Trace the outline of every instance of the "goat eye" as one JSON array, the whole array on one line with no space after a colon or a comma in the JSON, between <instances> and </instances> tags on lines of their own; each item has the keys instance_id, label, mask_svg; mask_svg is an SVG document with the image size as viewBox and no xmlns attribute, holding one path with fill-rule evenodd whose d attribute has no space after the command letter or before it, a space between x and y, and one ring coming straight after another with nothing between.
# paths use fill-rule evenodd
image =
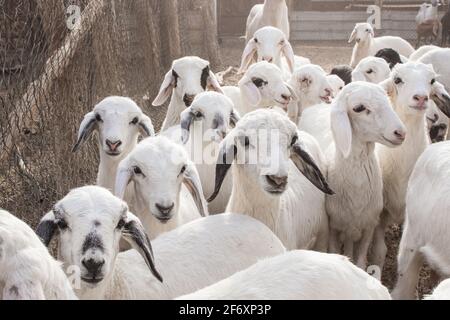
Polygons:
<instances>
[{"instance_id":1,"label":"goat eye","mask_svg":"<svg viewBox=\"0 0 450 320\"><path fill-rule=\"evenodd\" d=\"M269 83L260 78L253 78L252 81L255 86L259 88L260 88L264 85L266 85Z\"/></svg>"},{"instance_id":2,"label":"goat eye","mask_svg":"<svg viewBox=\"0 0 450 320\"><path fill-rule=\"evenodd\" d=\"M58 226L60 230L66 230L68 227L68 225L66 221L62 219L57 221L57 226Z\"/></svg>"},{"instance_id":3,"label":"goat eye","mask_svg":"<svg viewBox=\"0 0 450 320\"><path fill-rule=\"evenodd\" d=\"M396 77L394 80L395 85L396 84L399 84L403 82L401 78L400 77Z\"/></svg>"},{"instance_id":4,"label":"goat eye","mask_svg":"<svg viewBox=\"0 0 450 320\"><path fill-rule=\"evenodd\" d=\"M139 118L137 117L136 117L129 123L135 125L139 122Z\"/></svg>"},{"instance_id":5,"label":"goat eye","mask_svg":"<svg viewBox=\"0 0 450 320\"><path fill-rule=\"evenodd\" d=\"M366 32L370 32L370 30L368 29L366 29Z\"/></svg>"},{"instance_id":6,"label":"goat eye","mask_svg":"<svg viewBox=\"0 0 450 320\"><path fill-rule=\"evenodd\" d=\"M285 40L281 40L283 41L279 41L281 42L279 43L281 46L285 45Z\"/></svg>"},{"instance_id":7,"label":"goat eye","mask_svg":"<svg viewBox=\"0 0 450 320\"><path fill-rule=\"evenodd\" d=\"M254 42L257 43L258 43L258 39L256 38L254 38Z\"/></svg>"},{"instance_id":8,"label":"goat eye","mask_svg":"<svg viewBox=\"0 0 450 320\"><path fill-rule=\"evenodd\" d=\"M186 165L184 165L181 170L180 173L180 174L184 174L184 172L185 172L187 168Z\"/></svg>"},{"instance_id":9,"label":"goat eye","mask_svg":"<svg viewBox=\"0 0 450 320\"><path fill-rule=\"evenodd\" d=\"M431 85L433 85L436 81L437 80L433 79L431 81Z\"/></svg>"},{"instance_id":10,"label":"goat eye","mask_svg":"<svg viewBox=\"0 0 450 320\"><path fill-rule=\"evenodd\" d=\"M291 146L295 145L297 143L298 139L299 139L297 135L295 135L292 140L291 142Z\"/></svg>"},{"instance_id":11,"label":"goat eye","mask_svg":"<svg viewBox=\"0 0 450 320\"><path fill-rule=\"evenodd\" d=\"M367 74L372 74L374 71L372 69L368 69L370 70L366 71Z\"/></svg>"},{"instance_id":12,"label":"goat eye","mask_svg":"<svg viewBox=\"0 0 450 320\"><path fill-rule=\"evenodd\" d=\"M96 121L101 122L103 121L100 115L98 114L96 114L95 117Z\"/></svg>"},{"instance_id":13,"label":"goat eye","mask_svg":"<svg viewBox=\"0 0 450 320\"><path fill-rule=\"evenodd\" d=\"M244 140L244 145L245 147L249 147L250 145L250 141L248 137L245 137Z\"/></svg>"},{"instance_id":14,"label":"goat eye","mask_svg":"<svg viewBox=\"0 0 450 320\"><path fill-rule=\"evenodd\" d=\"M118 223L116 228L120 230L121 229L125 226L125 220L122 218L121 218Z\"/></svg>"},{"instance_id":15,"label":"goat eye","mask_svg":"<svg viewBox=\"0 0 450 320\"><path fill-rule=\"evenodd\" d=\"M199 111L194 114L195 118L199 119L203 117L203 116L202 112Z\"/></svg>"},{"instance_id":16,"label":"goat eye","mask_svg":"<svg viewBox=\"0 0 450 320\"><path fill-rule=\"evenodd\" d=\"M172 72L173 78L174 76L177 80L179 77L179 76L173 69Z\"/></svg>"},{"instance_id":17,"label":"goat eye","mask_svg":"<svg viewBox=\"0 0 450 320\"><path fill-rule=\"evenodd\" d=\"M137 166L133 167L133 172L138 175L142 175L143 173L141 169Z\"/></svg>"},{"instance_id":18,"label":"goat eye","mask_svg":"<svg viewBox=\"0 0 450 320\"><path fill-rule=\"evenodd\" d=\"M359 105L353 109L356 113L360 113L364 111L365 109L366 111L366 107L363 105Z\"/></svg>"}]
</instances>

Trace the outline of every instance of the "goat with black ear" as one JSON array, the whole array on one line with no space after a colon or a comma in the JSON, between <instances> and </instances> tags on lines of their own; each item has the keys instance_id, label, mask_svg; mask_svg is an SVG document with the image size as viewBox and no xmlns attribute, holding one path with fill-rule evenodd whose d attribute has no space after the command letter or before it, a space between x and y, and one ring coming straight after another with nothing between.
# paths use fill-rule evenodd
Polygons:
<instances>
[{"instance_id":1,"label":"goat with black ear","mask_svg":"<svg viewBox=\"0 0 450 320\"><path fill-rule=\"evenodd\" d=\"M327 251L328 241L328 220L325 210L325 194L333 194L328 185L322 172L325 165L322 153L316 141L306 133L297 131L296 125L284 114L279 110L271 109L265 109L252 112L244 116L222 142L216 172L216 188L209 201L214 200L229 169L233 170L233 188L227 212L239 212L258 219L267 225L281 240L288 249L305 248L313 248L323 251Z\"/></svg>"},{"instance_id":2,"label":"goat with black ear","mask_svg":"<svg viewBox=\"0 0 450 320\"><path fill-rule=\"evenodd\" d=\"M100 161L97 179L97 184L110 190L114 191L115 176L118 164L131 152L137 144L139 136L146 137L155 135L151 119L142 112L135 102L128 98L115 96L103 99L91 112L86 114L80 125L77 142L73 148L73 152L78 151L94 132L97 132L98 138L98 145L100 152Z\"/></svg>"},{"instance_id":3,"label":"goat with black ear","mask_svg":"<svg viewBox=\"0 0 450 320\"><path fill-rule=\"evenodd\" d=\"M161 129L162 132L175 125L180 124L180 114L183 110L191 105L196 95L207 90L211 90L223 93L219 83L215 75L210 69L209 62L198 57L192 56L188 56L173 61L171 70L168 71L161 85L159 93L152 103L153 106L162 106L170 97L170 102L168 107L167 114Z\"/></svg>"},{"instance_id":4,"label":"goat with black ear","mask_svg":"<svg viewBox=\"0 0 450 320\"><path fill-rule=\"evenodd\" d=\"M260 259L284 253L285 249L271 231L257 221L238 215L221 215L201 219L160 236L151 243L139 219L130 212L126 204L106 189L94 186L88 186L73 190L55 205L53 210L43 218L37 232L48 243L52 235L58 236L58 255L60 259L69 270L79 270L79 287L76 291L80 299L169 299L203 288L253 264ZM128 241L134 249L119 253L119 243L121 239Z\"/></svg>"},{"instance_id":5,"label":"goat with black ear","mask_svg":"<svg viewBox=\"0 0 450 320\"><path fill-rule=\"evenodd\" d=\"M139 144L120 164L117 173L115 191L116 196L127 201L133 211L141 220L147 232L152 239L165 232L191 221L208 215L208 210L199 175L194 163L190 160L184 147L172 141L163 135L146 139Z\"/></svg>"}]
</instances>

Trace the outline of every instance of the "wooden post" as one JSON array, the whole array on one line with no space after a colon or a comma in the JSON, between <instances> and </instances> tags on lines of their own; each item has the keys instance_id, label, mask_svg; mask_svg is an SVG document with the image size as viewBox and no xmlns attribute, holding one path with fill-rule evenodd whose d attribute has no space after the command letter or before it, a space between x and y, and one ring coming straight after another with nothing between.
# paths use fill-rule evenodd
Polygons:
<instances>
[{"instance_id":1,"label":"wooden post","mask_svg":"<svg viewBox=\"0 0 450 320\"><path fill-rule=\"evenodd\" d=\"M168 54L166 58L171 61L182 56L181 39L179 30L180 28L178 14L178 5L177 0L165 0L161 2L162 9L161 22L161 28L162 34L166 36L163 43L167 41L168 49Z\"/></svg>"},{"instance_id":2,"label":"wooden post","mask_svg":"<svg viewBox=\"0 0 450 320\"><path fill-rule=\"evenodd\" d=\"M222 65L221 55L220 51L220 47L218 41L218 34L217 21L215 18L216 14L214 13L215 5L214 1L205 0L202 4L202 11L204 30L204 43L206 47L208 58L210 62L213 69L218 68Z\"/></svg>"}]
</instances>

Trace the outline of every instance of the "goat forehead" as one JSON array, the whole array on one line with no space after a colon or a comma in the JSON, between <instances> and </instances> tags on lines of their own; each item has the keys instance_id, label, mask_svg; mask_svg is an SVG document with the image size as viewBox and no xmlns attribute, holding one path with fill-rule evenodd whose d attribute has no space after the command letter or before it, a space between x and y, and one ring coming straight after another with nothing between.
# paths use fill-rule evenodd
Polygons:
<instances>
[{"instance_id":1,"label":"goat forehead","mask_svg":"<svg viewBox=\"0 0 450 320\"><path fill-rule=\"evenodd\" d=\"M282 31L275 28L268 29L264 29L264 28L257 31L254 36L257 38L258 42L270 42L280 40L278 41L284 40L285 37L283 32Z\"/></svg>"},{"instance_id":2,"label":"goat forehead","mask_svg":"<svg viewBox=\"0 0 450 320\"><path fill-rule=\"evenodd\" d=\"M247 114L238 122L238 126L242 131L251 130L277 130L286 134L291 134L296 131L295 124L290 121L287 117L273 110L261 109Z\"/></svg>"},{"instance_id":3,"label":"goat forehead","mask_svg":"<svg viewBox=\"0 0 450 320\"><path fill-rule=\"evenodd\" d=\"M247 75L251 77L256 76L271 77L269 78L281 79L281 74L280 76L281 70L274 64L272 64L265 61L262 61L251 65L247 72Z\"/></svg>"},{"instance_id":4,"label":"goat forehead","mask_svg":"<svg viewBox=\"0 0 450 320\"><path fill-rule=\"evenodd\" d=\"M101 111L106 112L110 111L125 112L141 112L141 110L134 101L128 98L122 97L110 97L112 98L107 98L105 99L95 106L94 111Z\"/></svg>"},{"instance_id":5,"label":"goat forehead","mask_svg":"<svg viewBox=\"0 0 450 320\"><path fill-rule=\"evenodd\" d=\"M184 57L173 62L172 68L177 74L181 76L182 73L199 72L199 73L210 64L205 60L201 59L197 57Z\"/></svg>"}]
</instances>

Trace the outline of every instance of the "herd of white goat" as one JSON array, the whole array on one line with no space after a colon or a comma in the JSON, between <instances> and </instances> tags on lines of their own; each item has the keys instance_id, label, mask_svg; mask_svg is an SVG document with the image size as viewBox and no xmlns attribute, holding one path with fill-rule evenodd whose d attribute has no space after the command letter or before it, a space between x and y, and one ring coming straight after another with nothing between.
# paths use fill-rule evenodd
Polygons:
<instances>
[{"instance_id":1,"label":"herd of white goat","mask_svg":"<svg viewBox=\"0 0 450 320\"><path fill-rule=\"evenodd\" d=\"M81 123L74 153L96 132L100 156L97 184L72 190L44 216L35 231L6 211L0 211L0 299L392 299L415 299L420 268L425 261L443 279L450 276L450 196L450 142L446 142L450 104L450 50L428 45L415 51L408 42L398 37L376 37L370 24L358 22L348 40L356 42L349 65L336 66L330 74L307 59L296 55L289 41L289 23L285 0L266 1L252 9L248 18L246 40L239 71L242 76L237 86L222 87L206 61L197 57L186 57L176 60L165 76L153 106L160 106L170 99L166 118L159 134L155 134L151 119L128 97L107 97L86 114ZM385 233L392 224L403 225L403 231L398 258L398 281L392 293L366 270L383 269L386 254ZM429 299L450 299L450 282L443 281ZM58 241L57 261L46 250L54 237ZM199 161L195 156L213 155L213 161ZM254 151L262 144L268 146L266 154ZM260 129L270 134L260 135Z\"/></svg>"}]
</instances>

